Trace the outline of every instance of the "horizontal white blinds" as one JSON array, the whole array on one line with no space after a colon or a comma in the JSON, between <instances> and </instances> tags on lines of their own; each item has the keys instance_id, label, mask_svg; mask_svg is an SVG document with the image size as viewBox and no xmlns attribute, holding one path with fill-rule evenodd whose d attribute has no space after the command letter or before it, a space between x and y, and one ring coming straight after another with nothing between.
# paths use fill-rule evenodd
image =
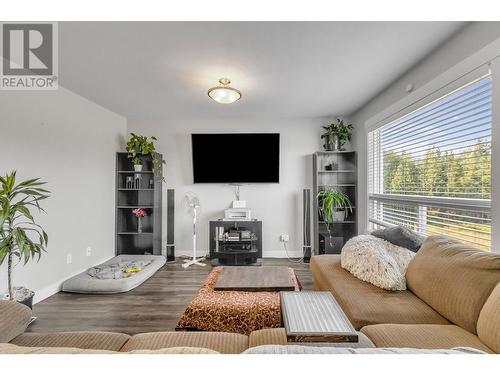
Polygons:
<instances>
[{"instance_id":1,"label":"horizontal white blinds","mask_svg":"<svg viewBox=\"0 0 500 375\"><path fill-rule=\"evenodd\" d=\"M492 77L487 75L419 109L369 133L369 169L370 221L377 225L404 224L424 234L445 234L481 248L489 249L491 234L490 202L491 198L491 163ZM410 200L410 196L420 198Z\"/></svg>"}]
</instances>

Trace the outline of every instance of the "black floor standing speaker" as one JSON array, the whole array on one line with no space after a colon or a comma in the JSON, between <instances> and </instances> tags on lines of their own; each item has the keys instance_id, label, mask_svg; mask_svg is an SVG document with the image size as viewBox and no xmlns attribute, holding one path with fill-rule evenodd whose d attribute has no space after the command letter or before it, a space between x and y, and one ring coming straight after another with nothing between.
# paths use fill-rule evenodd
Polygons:
<instances>
[{"instance_id":1,"label":"black floor standing speaker","mask_svg":"<svg viewBox=\"0 0 500 375\"><path fill-rule=\"evenodd\" d=\"M311 245L312 241L311 234L311 189L303 189L303 256L304 262L309 263L311 256Z\"/></svg>"},{"instance_id":2,"label":"black floor standing speaker","mask_svg":"<svg viewBox=\"0 0 500 375\"><path fill-rule=\"evenodd\" d=\"M175 261L175 254L174 233L174 226L175 218L174 214L175 198L175 194L174 189L167 189L167 248L166 246L167 261Z\"/></svg>"}]
</instances>

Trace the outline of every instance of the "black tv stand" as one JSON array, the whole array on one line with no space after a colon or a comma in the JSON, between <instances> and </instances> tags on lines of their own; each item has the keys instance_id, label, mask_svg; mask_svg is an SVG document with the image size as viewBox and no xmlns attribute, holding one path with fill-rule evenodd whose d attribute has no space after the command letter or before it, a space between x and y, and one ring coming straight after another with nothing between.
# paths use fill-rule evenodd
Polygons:
<instances>
[{"instance_id":1,"label":"black tv stand","mask_svg":"<svg viewBox=\"0 0 500 375\"><path fill-rule=\"evenodd\" d=\"M218 220L209 222L210 250L210 258L213 266L224 265L234 266L243 265L261 265L262 253L262 222L257 220L239 221L234 221Z\"/></svg>"}]
</instances>

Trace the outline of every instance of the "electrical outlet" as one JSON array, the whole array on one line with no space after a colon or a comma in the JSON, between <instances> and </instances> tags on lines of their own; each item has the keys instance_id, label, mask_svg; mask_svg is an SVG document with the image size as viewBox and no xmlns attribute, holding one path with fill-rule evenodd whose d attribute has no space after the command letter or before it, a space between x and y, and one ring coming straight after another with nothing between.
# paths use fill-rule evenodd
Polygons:
<instances>
[{"instance_id":1,"label":"electrical outlet","mask_svg":"<svg viewBox=\"0 0 500 375\"><path fill-rule=\"evenodd\" d=\"M67 264L71 264L72 262L72 254L68 253L70 254L67 254Z\"/></svg>"},{"instance_id":2,"label":"electrical outlet","mask_svg":"<svg viewBox=\"0 0 500 375\"><path fill-rule=\"evenodd\" d=\"M281 234L280 238L280 242L288 242L289 240L289 235L287 234Z\"/></svg>"},{"instance_id":3,"label":"electrical outlet","mask_svg":"<svg viewBox=\"0 0 500 375\"><path fill-rule=\"evenodd\" d=\"M89 245L86 249L86 255L87 257L91 256L92 250L92 249Z\"/></svg>"}]
</instances>

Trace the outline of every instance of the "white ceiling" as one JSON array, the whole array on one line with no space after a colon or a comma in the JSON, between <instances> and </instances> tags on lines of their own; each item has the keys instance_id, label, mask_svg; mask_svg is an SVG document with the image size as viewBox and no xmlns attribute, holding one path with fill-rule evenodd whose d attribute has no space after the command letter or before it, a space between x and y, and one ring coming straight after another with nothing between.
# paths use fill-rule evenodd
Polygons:
<instances>
[{"instance_id":1,"label":"white ceiling","mask_svg":"<svg viewBox=\"0 0 500 375\"><path fill-rule=\"evenodd\" d=\"M316 117L351 114L466 24L460 22L183 22L61 22L59 26L59 66L60 83L71 90L131 119L170 119L186 116L197 118L242 117ZM233 86L242 92L243 98L234 104L221 105L208 98L206 89L216 85L219 78L225 76L230 77Z\"/></svg>"}]
</instances>

